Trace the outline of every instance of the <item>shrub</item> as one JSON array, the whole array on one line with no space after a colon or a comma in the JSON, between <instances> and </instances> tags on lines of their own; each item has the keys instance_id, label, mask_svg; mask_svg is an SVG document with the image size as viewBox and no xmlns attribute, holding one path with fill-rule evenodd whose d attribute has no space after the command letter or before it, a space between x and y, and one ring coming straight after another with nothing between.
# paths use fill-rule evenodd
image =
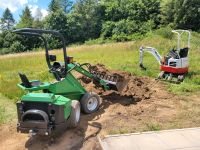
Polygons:
<instances>
[{"instance_id":1,"label":"shrub","mask_svg":"<svg viewBox=\"0 0 200 150\"><path fill-rule=\"evenodd\" d=\"M8 48L2 48L0 51L0 55L12 53L12 51Z\"/></svg>"},{"instance_id":2,"label":"shrub","mask_svg":"<svg viewBox=\"0 0 200 150\"><path fill-rule=\"evenodd\" d=\"M115 27L115 22L109 21L108 21L104 23L102 27L101 36L101 37L105 39L108 38L112 37L112 32Z\"/></svg>"},{"instance_id":3,"label":"shrub","mask_svg":"<svg viewBox=\"0 0 200 150\"><path fill-rule=\"evenodd\" d=\"M169 26L165 27L163 27L157 30L156 33L156 34L160 35L164 38L168 39L172 39L174 35L171 31L172 31L172 28Z\"/></svg>"},{"instance_id":4,"label":"shrub","mask_svg":"<svg viewBox=\"0 0 200 150\"><path fill-rule=\"evenodd\" d=\"M11 46L10 48L11 52L18 53L18 52L22 52L26 49L25 48L19 41L15 41Z\"/></svg>"}]
</instances>

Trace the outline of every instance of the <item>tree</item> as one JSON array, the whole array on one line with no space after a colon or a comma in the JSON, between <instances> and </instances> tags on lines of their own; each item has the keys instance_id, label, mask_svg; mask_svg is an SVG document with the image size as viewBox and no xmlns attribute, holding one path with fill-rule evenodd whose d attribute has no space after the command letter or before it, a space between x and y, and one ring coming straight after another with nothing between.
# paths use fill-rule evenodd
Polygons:
<instances>
[{"instance_id":1,"label":"tree","mask_svg":"<svg viewBox=\"0 0 200 150\"><path fill-rule=\"evenodd\" d=\"M46 23L44 25L45 29L53 30L56 30L63 34L67 42L68 42L69 38L68 37L68 32L67 19L66 15L63 10L60 9L55 12L52 12L46 17L44 22ZM54 38L50 38L50 43L49 47L52 48L56 48L61 47L61 45L57 38L56 39Z\"/></svg>"},{"instance_id":2,"label":"tree","mask_svg":"<svg viewBox=\"0 0 200 150\"><path fill-rule=\"evenodd\" d=\"M160 12L161 14L160 0L101 0L103 1L103 5L105 9L105 15L101 32L101 37L105 39L108 38L118 41L122 41L135 39L135 35L144 34L148 32L153 29L157 28L160 24Z\"/></svg>"},{"instance_id":3,"label":"tree","mask_svg":"<svg viewBox=\"0 0 200 150\"><path fill-rule=\"evenodd\" d=\"M32 27L35 28L43 28L43 24L42 17L43 16L40 8L37 8L35 14L33 23Z\"/></svg>"},{"instance_id":4,"label":"tree","mask_svg":"<svg viewBox=\"0 0 200 150\"><path fill-rule=\"evenodd\" d=\"M117 22L123 19L127 19L135 21L139 23L142 22L147 22L148 20L152 20L157 25L159 25L160 16L159 16L161 11L160 4L160 0L103 0L103 4L105 7L105 16L106 21L112 21Z\"/></svg>"},{"instance_id":5,"label":"tree","mask_svg":"<svg viewBox=\"0 0 200 150\"><path fill-rule=\"evenodd\" d=\"M15 23L15 21L12 14L8 8L7 7L3 13L3 17L1 19L1 28L4 30L10 30L13 26Z\"/></svg>"},{"instance_id":6,"label":"tree","mask_svg":"<svg viewBox=\"0 0 200 150\"><path fill-rule=\"evenodd\" d=\"M26 28L30 27L28 28L32 27L33 23L33 19L34 20L31 14L31 12L28 6L26 6L22 13L21 17L20 15L20 20L18 24L17 23L17 28L25 28L28 27Z\"/></svg>"},{"instance_id":7,"label":"tree","mask_svg":"<svg viewBox=\"0 0 200 150\"><path fill-rule=\"evenodd\" d=\"M61 6L59 0L51 0L50 4L49 4L48 8L50 12L55 12L61 9Z\"/></svg>"},{"instance_id":8,"label":"tree","mask_svg":"<svg viewBox=\"0 0 200 150\"><path fill-rule=\"evenodd\" d=\"M32 28L34 24L34 19L31 14L31 12L28 6L26 6L22 13L19 23L17 24L17 28ZM33 48L37 48L41 45L41 41L42 40L38 39L38 37L31 37L33 36L28 37L24 36L26 37L21 37L21 41L20 39L22 45L24 45L24 50L32 50ZM16 48L17 47L16 45L18 44L15 44Z\"/></svg>"},{"instance_id":9,"label":"tree","mask_svg":"<svg viewBox=\"0 0 200 150\"><path fill-rule=\"evenodd\" d=\"M167 24L172 23L174 27L178 28L195 30L196 31L200 30L200 1L198 0L172 0L167 3L166 4L163 9L163 18L164 24Z\"/></svg>"},{"instance_id":10,"label":"tree","mask_svg":"<svg viewBox=\"0 0 200 150\"><path fill-rule=\"evenodd\" d=\"M36 10L35 14L34 19L35 20L41 21L43 16L40 8L38 7Z\"/></svg>"},{"instance_id":11,"label":"tree","mask_svg":"<svg viewBox=\"0 0 200 150\"><path fill-rule=\"evenodd\" d=\"M100 36L102 25L102 23L104 19L104 9L101 4L100 1L101 0L79 0L74 4L73 9L69 15L68 14L68 19L69 31L73 31L71 32L70 32L73 39L77 42L83 42L86 40L98 38ZM74 38L75 36L76 38L76 39Z\"/></svg>"},{"instance_id":12,"label":"tree","mask_svg":"<svg viewBox=\"0 0 200 150\"><path fill-rule=\"evenodd\" d=\"M162 8L162 13L161 11L162 15L161 13L162 17L162 24L167 25L174 22L174 17L175 11L174 13L175 9L174 7L175 7L174 3L175 5L174 1L175 2L174 0L168 0L170 1L166 1Z\"/></svg>"},{"instance_id":13,"label":"tree","mask_svg":"<svg viewBox=\"0 0 200 150\"><path fill-rule=\"evenodd\" d=\"M175 9L175 16L174 21L176 25L177 29L178 28L188 29L197 30L195 31L200 30L200 1L198 0L176 0L175 3L175 8L179 8L177 9Z\"/></svg>"},{"instance_id":14,"label":"tree","mask_svg":"<svg viewBox=\"0 0 200 150\"><path fill-rule=\"evenodd\" d=\"M70 0L59 0L60 2L61 7L62 7L64 12L67 13L69 13L71 9L73 2Z\"/></svg>"}]
</instances>

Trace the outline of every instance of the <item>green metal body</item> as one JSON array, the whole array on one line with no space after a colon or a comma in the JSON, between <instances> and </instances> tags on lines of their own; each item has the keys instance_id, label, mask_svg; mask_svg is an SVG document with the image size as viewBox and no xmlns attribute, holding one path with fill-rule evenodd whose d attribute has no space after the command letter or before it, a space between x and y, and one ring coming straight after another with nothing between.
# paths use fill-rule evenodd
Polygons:
<instances>
[{"instance_id":1,"label":"green metal body","mask_svg":"<svg viewBox=\"0 0 200 150\"><path fill-rule=\"evenodd\" d=\"M76 71L90 78L94 78L94 76L89 72L81 66L79 64L71 63L69 64L68 65L68 71L67 76L60 81L57 81L53 83L42 83L41 85L32 87L30 88L26 88L22 83L17 85L20 86L18 87L33 93L29 93L23 96L22 95L21 101L38 102L42 102L53 103L57 105L64 105L65 107L65 115L67 118L70 114L71 108L69 107L71 104L71 100L77 100L79 101L86 92L85 88L81 85L79 81L72 75L71 71L75 70ZM98 81L103 87L106 90L110 89L109 88L103 80ZM48 93L39 93L36 91L48 91ZM38 80L33 80L29 82L33 82Z\"/></svg>"},{"instance_id":2,"label":"green metal body","mask_svg":"<svg viewBox=\"0 0 200 150\"><path fill-rule=\"evenodd\" d=\"M66 120L69 116L71 111L71 100L67 98L60 95L56 95L49 93L29 93L27 94L23 96L22 95L21 101L24 102L36 102L41 103L45 102L46 103L53 104L61 106L61 105L65 107L64 112L64 116Z\"/></svg>"},{"instance_id":3,"label":"green metal body","mask_svg":"<svg viewBox=\"0 0 200 150\"><path fill-rule=\"evenodd\" d=\"M85 89L76 78L72 73L72 71L76 71L93 80L95 85L101 86L105 90L116 89L114 79L111 81L100 76L99 76L91 71L91 64L80 64L72 62L74 58L67 56L66 44L64 36L57 31L46 30L26 28L18 29L14 31L17 34L28 36L35 36L39 38L43 41L45 49L45 55L48 68L49 72L53 74L56 80L55 82L42 83L36 80L29 81L25 74L19 73L22 83L18 84L20 88L29 92L22 96L21 100L16 104L17 106L18 121L17 130L23 133L32 133L44 135L49 135L53 131L63 131L73 120L77 120L77 115L72 109L72 100L78 100L79 102L87 91ZM56 61L56 55L50 55L49 53L48 44L44 34L49 34L59 38L62 43L63 49L63 63ZM79 112L77 107L77 114L80 115L80 110ZM87 69L84 68L87 67Z\"/></svg>"}]
</instances>

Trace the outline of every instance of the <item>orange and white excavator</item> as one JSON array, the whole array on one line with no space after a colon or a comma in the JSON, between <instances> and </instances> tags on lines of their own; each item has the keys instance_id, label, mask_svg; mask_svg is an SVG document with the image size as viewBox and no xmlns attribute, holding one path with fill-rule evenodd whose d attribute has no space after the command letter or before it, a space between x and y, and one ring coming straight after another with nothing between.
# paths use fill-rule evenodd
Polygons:
<instances>
[{"instance_id":1,"label":"orange and white excavator","mask_svg":"<svg viewBox=\"0 0 200 150\"><path fill-rule=\"evenodd\" d=\"M159 73L158 78L158 79L162 79L170 81L174 81L177 83L179 83L183 81L185 76L188 72L189 68L189 61L188 56L190 48L190 46L191 32L187 30L172 30L173 33L177 34L178 40L177 44L177 48L175 49L170 50L167 56L162 57L155 48L151 47L147 47L141 46L140 49L140 56L139 63L141 68L145 70L147 70L146 69L143 64L143 58L144 52L148 52L152 54L156 59L158 62L159 63L161 72ZM180 47L181 42L181 38L183 34L183 33L187 33L188 36L187 41L187 46L185 47ZM174 79L175 77L175 81Z\"/></svg>"}]
</instances>

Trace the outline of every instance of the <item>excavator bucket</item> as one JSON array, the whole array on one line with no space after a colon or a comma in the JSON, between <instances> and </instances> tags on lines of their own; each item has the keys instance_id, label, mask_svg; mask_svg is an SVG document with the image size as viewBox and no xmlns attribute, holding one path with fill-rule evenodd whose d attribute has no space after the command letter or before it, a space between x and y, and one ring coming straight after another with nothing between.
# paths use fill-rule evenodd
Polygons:
<instances>
[{"instance_id":1,"label":"excavator bucket","mask_svg":"<svg viewBox=\"0 0 200 150\"><path fill-rule=\"evenodd\" d=\"M144 65L142 63L138 66L143 70L147 70L145 66L144 68Z\"/></svg>"}]
</instances>

